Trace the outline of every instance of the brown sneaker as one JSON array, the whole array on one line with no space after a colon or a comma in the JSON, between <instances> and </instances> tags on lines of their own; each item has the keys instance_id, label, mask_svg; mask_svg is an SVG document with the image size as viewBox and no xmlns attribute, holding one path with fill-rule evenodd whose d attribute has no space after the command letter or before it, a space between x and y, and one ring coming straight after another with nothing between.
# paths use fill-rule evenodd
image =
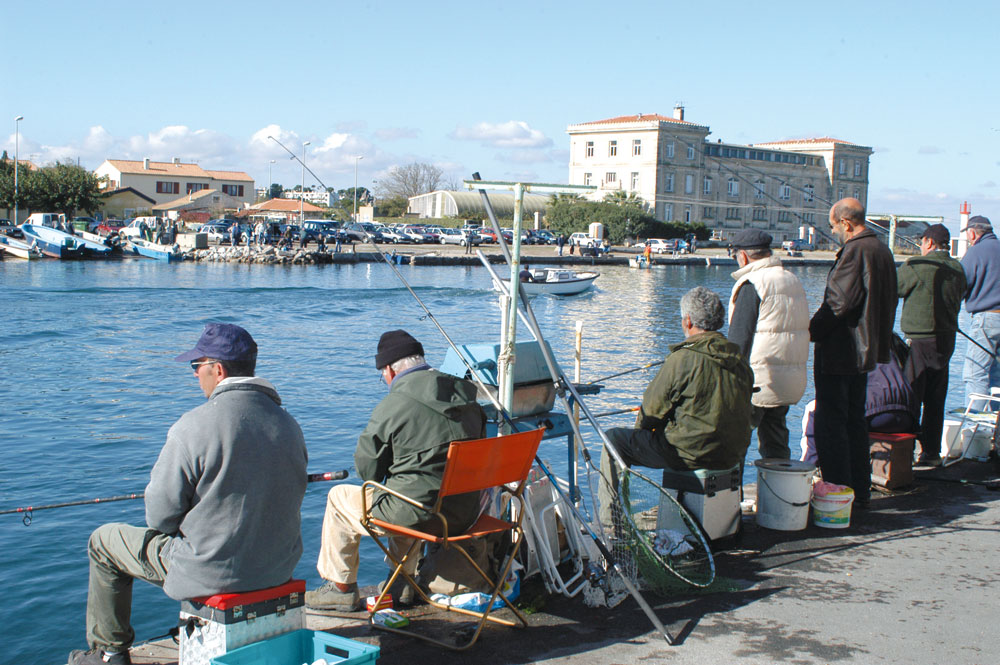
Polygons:
<instances>
[{"instance_id":1,"label":"brown sneaker","mask_svg":"<svg viewBox=\"0 0 1000 665\"><path fill-rule=\"evenodd\" d=\"M307 607L315 609L332 610L347 612L356 612L360 607L360 600L358 588L356 583L350 584L348 591L341 591L334 582L328 581L316 590L305 592L305 603Z\"/></svg>"}]
</instances>

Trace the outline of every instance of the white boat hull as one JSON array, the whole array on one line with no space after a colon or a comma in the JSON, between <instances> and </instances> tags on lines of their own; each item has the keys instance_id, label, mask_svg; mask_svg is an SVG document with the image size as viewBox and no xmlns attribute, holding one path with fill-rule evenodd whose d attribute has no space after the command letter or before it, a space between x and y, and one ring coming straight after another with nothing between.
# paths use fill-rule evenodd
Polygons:
<instances>
[{"instance_id":1,"label":"white boat hull","mask_svg":"<svg viewBox=\"0 0 1000 665\"><path fill-rule=\"evenodd\" d=\"M534 281L528 281L520 282L525 292L528 296L541 294L560 295L575 295L590 289L600 273L592 272L577 272L559 269L546 269L542 271L531 271L535 277ZM539 279L539 273L544 273L544 279Z\"/></svg>"}]
</instances>

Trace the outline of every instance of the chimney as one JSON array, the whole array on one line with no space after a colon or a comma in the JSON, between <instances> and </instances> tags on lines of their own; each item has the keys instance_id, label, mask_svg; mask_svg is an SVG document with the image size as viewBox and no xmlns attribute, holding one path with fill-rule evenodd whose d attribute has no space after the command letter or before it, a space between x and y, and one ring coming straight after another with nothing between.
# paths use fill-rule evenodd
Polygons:
<instances>
[{"instance_id":1,"label":"chimney","mask_svg":"<svg viewBox=\"0 0 1000 665\"><path fill-rule=\"evenodd\" d=\"M145 170L149 170L150 166L150 159L148 158L144 158L143 163L143 169Z\"/></svg>"},{"instance_id":2,"label":"chimney","mask_svg":"<svg viewBox=\"0 0 1000 665\"><path fill-rule=\"evenodd\" d=\"M172 159L172 163L176 166L180 166L180 162L179 157L175 157Z\"/></svg>"},{"instance_id":3,"label":"chimney","mask_svg":"<svg viewBox=\"0 0 1000 665\"><path fill-rule=\"evenodd\" d=\"M642 120L643 113L638 113L637 116L637 120Z\"/></svg>"},{"instance_id":4,"label":"chimney","mask_svg":"<svg viewBox=\"0 0 1000 665\"><path fill-rule=\"evenodd\" d=\"M684 121L684 107L682 104L678 103L674 108L673 116L675 120Z\"/></svg>"}]
</instances>

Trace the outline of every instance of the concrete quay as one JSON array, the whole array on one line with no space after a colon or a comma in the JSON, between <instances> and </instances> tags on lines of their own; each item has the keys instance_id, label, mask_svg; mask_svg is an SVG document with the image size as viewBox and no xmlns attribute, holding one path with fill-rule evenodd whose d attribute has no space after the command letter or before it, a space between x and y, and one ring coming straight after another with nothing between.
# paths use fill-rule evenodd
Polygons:
<instances>
[{"instance_id":1,"label":"concrete quay","mask_svg":"<svg viewBox=\"0 0 1000 665\"><path fill-rule=\"evenodd\" d=\"M1000 540L1000 494L983 486L955 481L983 482L998 477L993 464L965 461L926 473L936 481L921 479L916 485L893 493L874 492L870 509L855 509L849 528L830 531L810 524L803 532L779 532L757 527L751 515L744 518L744 535L737 549L715 555L719 579L710 589L661 599L648 592L644 595L675 639L670 647L630 598L614 609L587 608L579 597L545 596L539 583L529 581L519 602L533 609L527 630L488 626L472 649L459 653L441 650L426 643L369 629L365 614L309 613L307 627L381 646L379 665L430 665L542 663L554 665L607 665L649 663L682 663L690 665L789 663L904 663L915 665L994 665L1000 662L1000 640L996 639L997 603L1000 569L995 560ZM405 613L418 618L413 625L443 635L467 623L466 618L417 607ZM134 663L174 663L176 645L159 643L133 649Z\"/></svg>"}]
</instances>

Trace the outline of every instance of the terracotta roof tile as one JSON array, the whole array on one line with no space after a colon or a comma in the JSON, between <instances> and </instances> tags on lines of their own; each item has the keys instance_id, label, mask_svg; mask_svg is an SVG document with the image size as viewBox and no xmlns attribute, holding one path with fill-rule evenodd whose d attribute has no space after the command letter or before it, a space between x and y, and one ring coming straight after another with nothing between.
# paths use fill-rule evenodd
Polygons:
<instances>
[{"instance_id":1,"label":"terracotta roof tile","mask_svg":"<svg viewBox=\"0 0 1000 665\"><path fill-rule=\"evenodd\" d=\"M833 143L863 147L858 144L842 140L829 137L821 137L817 138L812 138L794 139L756 143L752 144L757 146L772 145L799 144L810 144Z\"/></svg>"},{"instance_id":2,"label":"terracotta roof tile","mask_svg":"<svg viewBox=\"0 0 1000 665\"><path fill-rule=\"evenodd\" d=\"M140 160L118 160L110 159L106 161L122 173L187 177L196 177L210 179L253 181L251 177L244 172L234 171L212 171L206 170L196 164L190 163L179 163L150 161L148 170L144 168L144 162Z\"/></svg>"},{"instance_id":3,"label":"terracotta roof tile","mask_svg":"<svg viewBox=\"0 0 1000 665\"><path fill-rule=\"evenodd\" d=\"M686 120L679 120L671 116L665 116L657 114L636 114L634 115L621 116L590 122L578 123L578 125L595 125L618 124L658 121L695 126L703 126Z\"/></svg>"},{"instance_id":4,"label":"terracotta roof tile","mask_svg":"<svg viewBox=\"0 0 1000 665\"><path fill-rule=\"evenodd\" d=\"M264 210L284 212L298 212L299 208L299 199L272 199L250 206L250 210ZM302 210L305 212L322 212L324 209L304 201L302 201Z\"/></svg>"},{"instance_id":5,"label":"terracotta roof tile","mask_svg":"<svg viewBox=\"0 0 1000 665\"><path fill-rule=\"evenodd\" d=\"M219 180L229 180L252 181L254 179L247 174L248 173L238 171L218 170L207 170L206 172L213 178Z\"/></svg>"}]
</instances>

